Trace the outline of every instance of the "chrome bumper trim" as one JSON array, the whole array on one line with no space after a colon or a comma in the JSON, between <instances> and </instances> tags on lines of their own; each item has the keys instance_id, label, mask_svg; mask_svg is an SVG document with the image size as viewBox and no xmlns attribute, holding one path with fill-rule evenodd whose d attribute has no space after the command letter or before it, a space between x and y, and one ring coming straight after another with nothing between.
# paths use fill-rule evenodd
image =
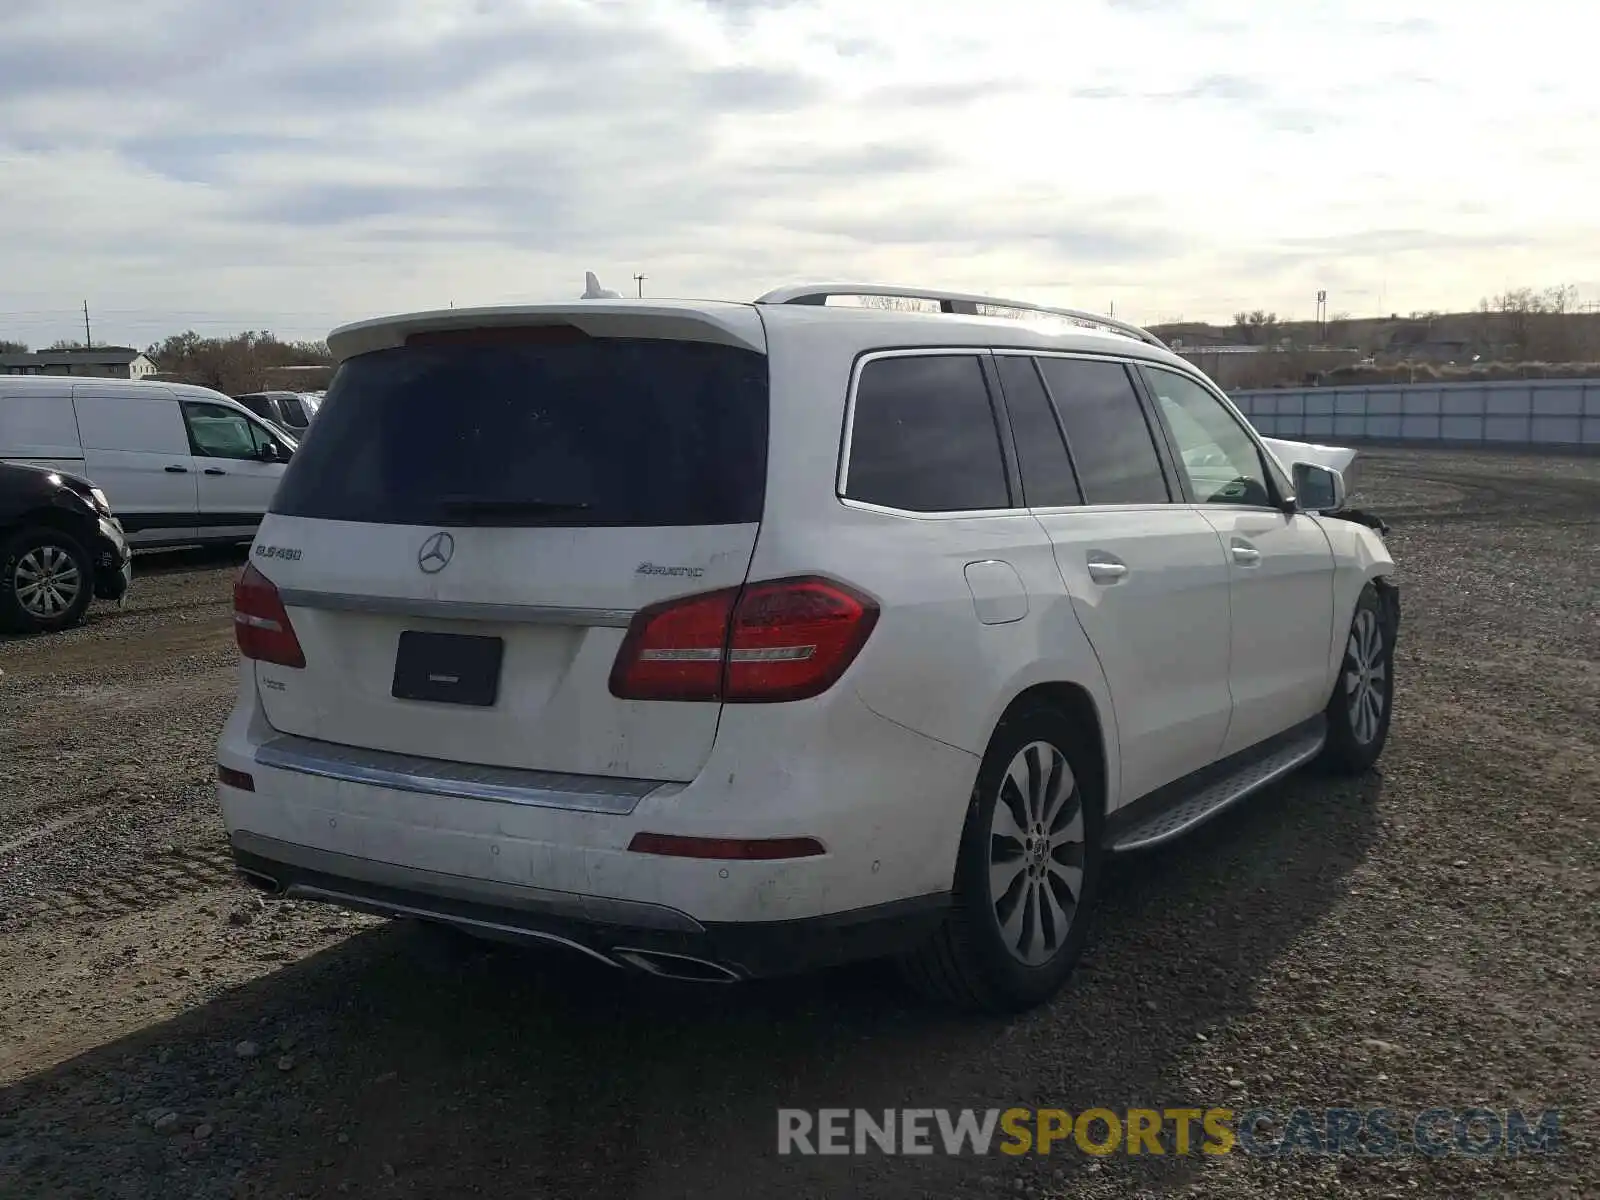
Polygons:
<instances>
[{"instance_id":1,"label":"chrome bumper trim","mask_svg":"<svg viewBox=\"0 0 1600 1200\"><path fill-rule=\"evenodd\" d=\"M682 783L597 776L457 763L418 756L341 745L286 734L257 747L254 760L260 766L318 777L409 792L491 802L622 815L630 815L645 796L682 790Z\"/></svg>"},{"instance_id":2,"label":"chrome bumper trim","mask_svg":"<svg viewBox=\"0 0 1600 1200\"><path fill-rule=\"evenodd\" d=\"M677 909L651 903L576 893L499 880L467 877L379 861L277 839L239 829L229 836L233 850L252 857L244 869L272 877L288 895L308 895L309 891L408 910L408 914L457 923L466 920L532 936L543 933L514 923L516 913L599 925L701 934L705 928L695 919ZM450 900L505 915L492 921L486 913L455 913L446 906Z\"/></svg>"},{"instance_id":3,"label":"chrome bumper trim","mask_svg":"<svg viewBox=\"0 0 1600 1200\"><path fill-rule=\"evenodd\" d=\"M361 613L434 619L590 627L627 628L635 614L633 610L625 609L484 603L389 596L373 596L288 588L281 588L279 594L284 606Z\"/></svg>"}]
</instances>

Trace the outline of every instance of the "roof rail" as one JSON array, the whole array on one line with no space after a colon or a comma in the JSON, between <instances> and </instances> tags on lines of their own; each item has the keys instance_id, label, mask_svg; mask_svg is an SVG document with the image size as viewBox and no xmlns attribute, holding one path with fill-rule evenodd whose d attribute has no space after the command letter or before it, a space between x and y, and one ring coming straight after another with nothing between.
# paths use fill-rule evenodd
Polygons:
<instances>
[{"instance_id":1,"label":"roof rail","mask_svg":"<svg viewBox=\"0 0 1600 1200\"><path fill-rule=\"evenodd\" d=\"M938 302L941 312L959 314L978 315L980 306L1036 313L1062 318L1078 324L1119 334L1165 349L1165 343L1144 328L1108 316L1075 309L1055 307L979 294L972 294L922 288L869 284L831 283L794 285L770 291L756 299L757 304L795 304L821 306L831 297L843 296L864 297L894 297Z\"/></svg>"}]
</instances>

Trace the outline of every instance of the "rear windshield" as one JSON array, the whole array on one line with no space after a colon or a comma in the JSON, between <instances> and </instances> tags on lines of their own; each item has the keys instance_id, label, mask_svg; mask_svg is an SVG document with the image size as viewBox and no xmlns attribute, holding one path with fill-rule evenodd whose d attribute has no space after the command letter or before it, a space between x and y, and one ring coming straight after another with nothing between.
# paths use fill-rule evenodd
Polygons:
<instances>
[{"instance_id":1,"label":"rear windshield","mask_svg":"<svg viewBox=\"0 0 1600 1200\"><path fill-rule=\"evenodd\" d=\"M463 345L395 348L355 357L343 363L318 412L316 433L293 458L278 487L271 511L306 518L407 525L669 526L758 522L764 501L767 443L767 363L754 351L691 341L618 338L553 345Z\"/></svg>"}]
</instances>

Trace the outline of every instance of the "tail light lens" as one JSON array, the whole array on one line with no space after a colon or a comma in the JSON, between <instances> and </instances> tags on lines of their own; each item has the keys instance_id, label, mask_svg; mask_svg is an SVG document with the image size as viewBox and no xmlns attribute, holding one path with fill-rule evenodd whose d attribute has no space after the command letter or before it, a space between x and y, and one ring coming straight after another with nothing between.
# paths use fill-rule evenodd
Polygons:
<instances>
[{"instance_id":1,"label":"tail light lens","mask_svg":"<svg viewBox=\"0 0 1600 1200\"><path fill-rule=\"evenodd\" d=\"M610 691L618 698L660 700L714 700L720 698L729 622L740 592L734 588L674 600L640 609L631 623L610 675Z\"/></svg>"},{"instance_id":2,"label":"tail light lens","mask_svg":"<svg viewBox=\"0 0 1600 1200\"><path fill-rule=\"evenodd\" d=\"M234 616L236 639L241 653L245 658L293 668L305 668L305 658L284 606L272 581L259 572L253 564L248 564L234 585Z\"/></svg>"},{"instance_id":3,"label":"tail light lens","mask_svg":"<svg viewBox=\"0 0 1600 1200\"><path fill-rule=\"evenodd\" d=\"M875 602L843 584L813 576L763 582L674 600L642 609L632 621L611 673L610 690L618 698L660 700L713 700L753 703L799 700L820 694L836 682L859 653L880 614Z\"/></svg>"}]
</instances>

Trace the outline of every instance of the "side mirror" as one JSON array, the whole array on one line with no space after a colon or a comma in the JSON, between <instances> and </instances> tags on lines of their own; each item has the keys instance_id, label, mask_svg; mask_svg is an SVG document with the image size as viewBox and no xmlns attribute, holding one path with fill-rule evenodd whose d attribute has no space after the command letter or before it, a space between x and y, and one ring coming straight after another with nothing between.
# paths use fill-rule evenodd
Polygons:
<instances>
[{"instance_id":1,"label":"side mirror","mask_svg":"<svg viewBox=\"0 0 1600 1200\"><path fill-rule=\"evenodd\" d=\"M1343 477L1340 472L1327 467L1308 463L1294 463L1293 474L1297 507L1303 512L1326 512L1342 508L1346 501L1346 491Z\"/></svg>"},{"instance_id":2,"label":"side mirror","mask_svg":"<svg viewBox=\"0 0 1600 1200\"><path fill-rule=\"evenodd\" d=\"M269 463L276 463L287 462L292 456L292 451L276 442L268 442L261 446L259 454L261 461Z\"/></svg>"}]
</instances>

